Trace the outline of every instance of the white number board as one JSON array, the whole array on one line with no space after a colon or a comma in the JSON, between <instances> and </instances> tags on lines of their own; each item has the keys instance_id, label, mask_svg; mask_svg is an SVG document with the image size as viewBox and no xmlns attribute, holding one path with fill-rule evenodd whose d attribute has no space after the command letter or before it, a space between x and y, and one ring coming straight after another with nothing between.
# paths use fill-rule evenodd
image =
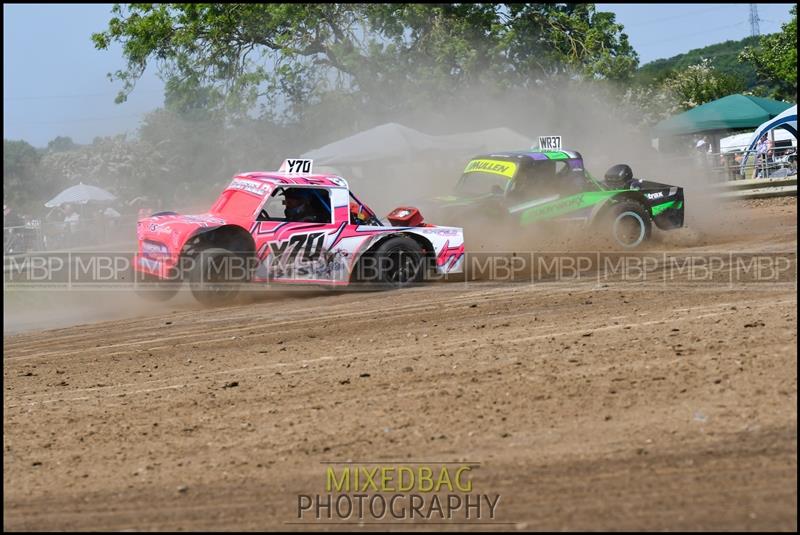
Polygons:
<instances>
[{"instance_id":1,"label":"white number board","mask_svg":"<svg viewBox=\"0 0 800 535\"><path fill-rule=\"evenodd\" d=\"M278 170L279 173L292 174L312 174L313 160L309 159L285 159Z\"/></svg>"},{"instance_id":2,"label":"white number board","mask_svg":"<svg viewBox=\"0 0 800 535\"><path fill-rule=\"evenodd\" d=\"M561 136L539 136L539 150L561 150L562 146L562 140Z\"/></svg>"}]
</instances>

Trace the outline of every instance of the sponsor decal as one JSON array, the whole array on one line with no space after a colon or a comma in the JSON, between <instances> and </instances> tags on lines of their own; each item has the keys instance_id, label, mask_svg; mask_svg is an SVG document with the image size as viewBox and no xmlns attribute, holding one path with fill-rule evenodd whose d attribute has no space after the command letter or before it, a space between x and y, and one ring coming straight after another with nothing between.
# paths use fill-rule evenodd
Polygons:
<instances>
[{"instance_id":1,"label":"sponsor decal","mask_svg":"<svg viewBox=\"0 0 800 535\"><path fill-rule=\"evenodd\" d=\"M651 209L652 216L654 217L660 214L666 210L671 208L680 209L682 205L682 202L672 200L674 201L669 201L653 206Z\"/></svg>"},{"instance_id":2,"label":"sponsor decal","mask_svg":"<svg viewBox=\"0 0 800 535\"><path fill-rule=\"evenodd\" d=\"M142 252L146 254L151 253L165 253L169 251L166 245L146 240L142 242Z\"/></svg>"},{"instance_id":3,"label":"sponsor decal","mask_svg":"<svg viewBox=\"0 0 800 535\"><path fill-rule=\"evenodd\" d=\"M259 196L263 196L268 191L270 187L268 184L257 181L238 178L232 181L228 188L228 189L232 189L249 192Z\"/></svg>"},{"instance_id":4,"label":"sponsor decal","mask_svg":"<svg viewBox=\"0 0 800 535\"><path fill-rule=\"evenodd\" d=\"M210 225L223 225L227 222L223 219L206 215L185 215L180 217L182 221L197 223L201 224L202 227L206 227Z\"/></svg>"},{"instance_id":5,"label":"sponsor decal","mask_svg":"<svg viewBox=\"0 0 800 535\"><path fill-rule=\"evenodd\" d=\"M664 197L664 196L663 192L656 192L654 193L647 193L646 192L645 197L651 200L662 198Z\"/></svg>"},{"instance_id":6,"label":"sponsor decal","mask_svg":"<svg viewBox=\"0 0 800 535\"><path fill-rule=\"evenodd\" d=\"M498 160L479 159L470 161L464 170L464 173L475 172L481 172L501 175L512 179L517 169L516 163Z\"/></svg>"},{"instance_id":7,"label":"sponsor decal","mask_svg":"<svg viewBox=\"0 0 800 535\"><path fill-rule=\"evenodd\" d=\"M172 228L170 224L163 224L151 223L148 227L149 231L153 233L159 233L168 234L172 233Z\"/></svg>"},{"instance_id":8,"label":"sponsor decal","mask_svg":"<svg viewBox=\"0 0 800 535\"><path fill-rule=\"evenodd\" d=\"M581 209L587 208L591 206L604 201L616 194L614 191L600 191L596 192L586 192L577 194L558 200L529 208L521 212L521 223L526 224L543 219L554 217Z\"/></svg>"},{"instance_id":9,"label":"sponsor decal","mask_svg":"<svg viewBox=\"0 0 800 535\"><path fill-rule=\"evenodd\" d=\"M559 195L555 195L544 198L535 200L518 205L509 208L509 212L513 214L545 203L553 201L559 198Z\"/></svg>"},{"instance_id":10,"label":"sponsor decal","mask_svg":"<svg viewBox=\"0 0 800 535\"><path fill-rule=\"evenodd\" d=\"M413 229L415 233L427 234L450 237L451 236L460 236L463 232L458 228L434 227L418 227Z\"/></svg>"},{"instance_id":11,"label":"sponsor decal","mask_svg":"<svg viewBox=\"0 0 800 535\"><path fill-rule=\"evenodd\" d=\"M542 216L558 212L564 212L581 207L582 203L582 194L572 196L568 197L564 200L547 204L538 208L532 208L525 214L529 216L533 214L537 216Z\"/></svg>"}]
</instances>

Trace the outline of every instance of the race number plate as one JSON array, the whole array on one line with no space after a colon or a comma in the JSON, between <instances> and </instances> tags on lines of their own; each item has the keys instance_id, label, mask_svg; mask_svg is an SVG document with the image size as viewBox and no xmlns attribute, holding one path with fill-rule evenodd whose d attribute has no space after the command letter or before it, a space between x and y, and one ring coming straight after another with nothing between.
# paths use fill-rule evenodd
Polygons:
<instances>
[{"instance_id":1,"label":"race number plate","mask_svg":"<svg viewBox=\"0 0 800 535\"><path fill-rule=\"evenodd\" d=\"M309 159L285 159L283 162L278 171L279 173L292 174L312 174L313 160Z\"/></svg>"},{"instance_id":2,"label":"race number plate","mask_svg":"<svg viewBox=\"0 0 800 535\"><path fill-rule=\"evenodd\" d=\"M561 150L562 146L561 140L561 136L539 136L539 146L540 150Z\"/></svg>"}]
</instances>

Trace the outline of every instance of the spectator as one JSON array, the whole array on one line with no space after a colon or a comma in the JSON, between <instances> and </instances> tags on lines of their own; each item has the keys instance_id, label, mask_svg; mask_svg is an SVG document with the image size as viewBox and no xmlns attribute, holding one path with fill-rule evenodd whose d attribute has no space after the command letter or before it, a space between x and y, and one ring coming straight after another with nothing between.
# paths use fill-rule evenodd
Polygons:
<instances>
[{"instance_id":1,"label":"spectator","mask_svg":"<svg viewBox=\"0 0 800 535\"><path fill-rule=\"evenodd\" d=\"M14 227L23 226L24 222L21 217L12 210L9 206L4 204L4 227Z\"/></svg>"},{"instance_id":2,"label":"spectator","mask_svg":"<svg viewBox=\"0 0 800 535\"><path fill-rule=\"evenodd\" d=\"M104 216L110 219L116 219L120 217L121 217L121 215L117 210L112 207L107 207L103 212Z\"/></svg>"},{"instance_id":3,"label":"spectator","mask_svg":"<svg viewBox=\"0 0 800 535\"><path fill-rule=\"evenodd\" d=\"M64 219L65 229L70 233L75 233L78 229L78 223L80 219L80 215L74 210L70 204L67 204L64 209L64 213L65 215Z\"/></svg>"},{"instance_id":4,"label":"spectator","mask_svg":"<svg viewBox=\"0 0 800 535\"><path fill-rule=\"evenodd\" d=\"M4 220L3 224L4 228L3 238L4 244L4 254L9 254L13 253L24 252L23 234L19 227L23 226L24 222L8 205L4 204Z\"/></svg>"},{"instance_id":5,"label":"spectator","mask_svg":"<svg viewBox=\"0 0 800 535\"><path fill-rule=\"evenodd\" d=\"M767 133L764 133L760 138L756 146L756 162L757 168L755 178L760 178L768 176L767 166L773 152L773 141L769 138Z\"/></svg>"},{"instance_id":6,"label":"spectator","mask_svg":"<svg viewBox=\"0 0 800 535\"><path fill-rule=\"evenodd\" d=\"M710 149L706 136L703 136L696 142L695 149L697 152L702 153L708 152Z\"/></svg>"},{"instance_id":7,"label":"spectator","mask_svg":"<svg viewBox=\"0 0 800 535\"><path fill-rule=\"evenodd\" d=\"M45 217L45 221L48 223L54 223L58 222L59 223L63 222L65 215L64 210L59 206L53 208L49 211Z\"/></svg>"}]
</instances>

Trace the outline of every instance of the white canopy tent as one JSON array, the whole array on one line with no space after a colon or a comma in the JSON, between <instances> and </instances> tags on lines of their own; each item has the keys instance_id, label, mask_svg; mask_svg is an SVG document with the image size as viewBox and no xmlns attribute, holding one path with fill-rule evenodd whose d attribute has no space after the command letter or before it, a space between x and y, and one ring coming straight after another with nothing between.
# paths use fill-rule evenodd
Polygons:
<instances>
[{"instance_id":1,"label":"white canopy tent","mask_svg":"<svg viewBox=\"0 0 800 535\"><path fill-rule=\"evenodd\" d=\"M322 147L304 153L300 157L314 160L315 165L335 166L340 165L359 165L370 161L401 158L412 155L416 151L424 150L432 144L431 137L415 130L395 123L387 123L328 144Z\"/></svg>"},{"instance_id":2,"label":"white canopy tent","mask_svg":"<svg viewBox=\"0 0 800 535\"><path fill-rule=\"evenodd\" d=\"M720 140L720 152L725 153L747 150L754 136L755 131L751 131L728 136ZM774 129L774 139L777 141L790 141L795 147L797 143L795 136L785 129Z\"/></svg>"},{"instance_id":3,"label":"white canopy tent","mask_svg":"<svg viewBox=\"0 0 800 535\"><path fill-rule=\"evenodd\" d=\"M497 128L480 131L440 136L429 135L396 123L387 123L353 135L305 153L300 157L314 159L315 165L330 166L353 166L372 162L395 161L413 158L421 154L434 153L445 153L449 156L466 157L482 152L501 150L528 149L532 143L530 139L507 128Z\"/></svg>"},{"instance_id":4,"label":"white canopy tent","mask_svg":"<svg viewBox=\"0 0 800 535\"><path fill-rule=\"evenodd\" d=\"M483 152L518 150L530 150L533 140L508 128L503 127L450 135L437 136L441 142L448 142L451 146L451 150L464 152L471 156Z\"/></svg>"},{"instance_id":5,"label":"white canopy tent","mask_svg":"<svg viewBox=\"0 0 800 535\"><path fill-rule=\"evenodd\" d=\"M396 123L387 123L353 135L305 153L300 157L314 160L314 168L318 171L334 172L346 178L362 200L379 213L392 208L401 203L415 203L420 199L450 191L456 182L469 158L475 155L492 151L527 149L533 144L531 140L507 128L497 128L481 131L439 136L429 135Z\"/></svg>"}]
</instances>

